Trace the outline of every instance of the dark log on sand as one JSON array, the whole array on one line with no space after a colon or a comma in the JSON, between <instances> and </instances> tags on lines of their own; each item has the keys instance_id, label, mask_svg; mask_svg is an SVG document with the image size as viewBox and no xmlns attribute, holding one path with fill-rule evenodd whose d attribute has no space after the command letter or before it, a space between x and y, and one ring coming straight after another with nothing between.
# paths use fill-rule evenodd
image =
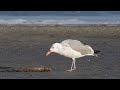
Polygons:
<instances>
[{"instance_id":1,"label":"dark log on sand","mask_svg":"<svg viewBox=\"0 0 120 90\"><path fill-rule=\"evenodd\" d=\"M25 67L20 67L18 68L12 68L6 69L2 70L4 69L0 70L0 72L46 72L51 71L51 69L47 67L31 67L33 68Z\"/></svg>"}]
</instances>

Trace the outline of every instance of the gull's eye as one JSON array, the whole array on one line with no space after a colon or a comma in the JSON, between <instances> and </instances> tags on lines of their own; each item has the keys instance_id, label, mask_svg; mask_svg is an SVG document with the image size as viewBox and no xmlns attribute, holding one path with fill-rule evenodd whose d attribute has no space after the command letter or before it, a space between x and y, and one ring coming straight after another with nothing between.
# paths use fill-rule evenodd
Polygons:
<instances>
[{"instance_id":1,"label":"gull's eye","mask_svg":"<svg viewBox=\"0 0 120 90\"><path fill-rule=\"evenodd\" d=\"M55 47L52 46L51 48L53 49Z\"/></svg>"}]
</instances>

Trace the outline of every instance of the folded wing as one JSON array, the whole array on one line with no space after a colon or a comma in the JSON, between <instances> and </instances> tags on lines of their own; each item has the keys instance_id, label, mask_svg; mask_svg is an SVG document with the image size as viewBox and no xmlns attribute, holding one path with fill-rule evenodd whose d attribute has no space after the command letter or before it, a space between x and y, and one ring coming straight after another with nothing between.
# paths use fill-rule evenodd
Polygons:
<instances>
[{"instance_id":1,"label":"folded wing","mask_svg":"<svg viewBox=\"0 0 120 90\"><path fill-rule=\"evenodd\" d=\"M64 46L70 47L74 50L79 52L83 55L90 54L91 53L91 49L87 47L89 46L88 45L84 45L84 44L77 40L68 39L63 41L60 43Z\"/></svg>"}]
</instances>

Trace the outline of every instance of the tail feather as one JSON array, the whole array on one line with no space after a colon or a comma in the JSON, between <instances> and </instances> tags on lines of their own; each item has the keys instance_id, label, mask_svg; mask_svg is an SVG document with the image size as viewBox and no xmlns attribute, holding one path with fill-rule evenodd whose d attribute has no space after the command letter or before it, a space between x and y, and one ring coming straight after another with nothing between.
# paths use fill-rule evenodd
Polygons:
<instances>
[{"instance_id":1,"label":"tail feather","mask_svg":"<svg viewBox=\"0 0 120 90\"><path fill-rule=\"evenodd\" d=\"M101 51L98 50L94 50L94 54L99 54Z\"/></svg>"}]
</instances>

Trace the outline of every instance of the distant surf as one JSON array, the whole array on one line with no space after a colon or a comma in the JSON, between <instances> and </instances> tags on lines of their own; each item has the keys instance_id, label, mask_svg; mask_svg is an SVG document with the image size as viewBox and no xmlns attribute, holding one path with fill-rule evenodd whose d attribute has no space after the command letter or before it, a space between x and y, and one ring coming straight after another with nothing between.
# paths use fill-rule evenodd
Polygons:
<instances>
[{"instance_id":1,"label":"distant surf","mask_svg":"<svg viewBox=\"0 0 120 90\"><path fill-rule=\"evenodd\" d=\"M118 11L0 11L0 25L24 25L33 26L31 25L44 26L49 25L53 26L57 25L70 26L81 26L98 25L111 25L115 26L120 25L120 12Z\"/></svg>"}]
</instances>

